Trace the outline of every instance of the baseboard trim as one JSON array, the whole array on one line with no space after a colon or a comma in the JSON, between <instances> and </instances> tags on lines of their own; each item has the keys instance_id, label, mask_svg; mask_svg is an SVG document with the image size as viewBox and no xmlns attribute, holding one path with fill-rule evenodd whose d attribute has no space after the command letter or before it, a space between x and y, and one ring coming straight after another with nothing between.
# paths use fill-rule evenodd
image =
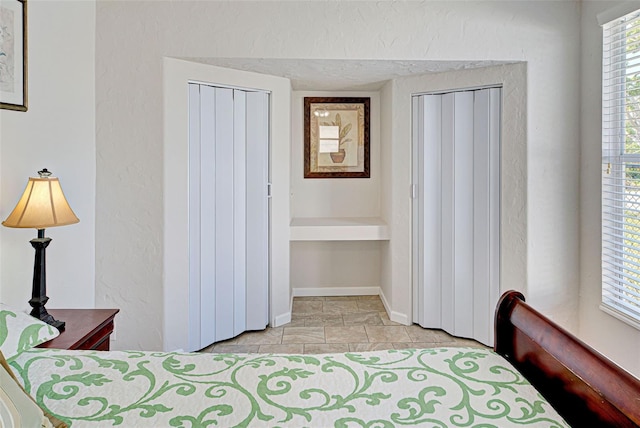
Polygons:
<instances>
[{"instance_id":1,"label":"baseboard trim","mask_svg":"<svg viewBox=\"0 0 640 428\"><path fill-rule=\"evenodd\" d=\"M293 306L293 295L291 295L289 305L289 311L276 316L271 320L273 321L271 325L271 327L278 327L291 322Z\"/></svg>"},{"instance_id":2,"label":"baseboard trim","mask_svg":"<svg viewBox=\"0 0 640 428\"><path fill-rule=\"evenodd\" d=\"M407 315L403 313L400 313L395 311L391 311L389 315L390 320L407 326L412 324L409 320Z\"/></svg>"},{"instance_id":3,"label":"baseboard trim","mask_svg":"<svg viewBox=\"0 0 640 428\"><path fill-rule=\"evenodd\" d=\"M379 295L383 304L388 315L390 320L404 325L411 325L409 318L406 314L397 312L391 310L390 306L381 288Z\"/></svg>"},{"instance_id":4,"label":"baseboard trim","mask_svg":"<svg viewBox=\"0 0 640 428\"><path fill-rule=\"evenodd\" d=\"M298 297L336 296L343 296L376 295L380 294L380 287L319 287L317 288L292 288L292 295Z\"/></svg>"},{"instance_id":5,"label":"baseboard trim","mask_svg":"<svg viewBox=\"0 0 640 428\"><path fill-rule=\"evenodd\" d=\"M379 296L387 313L391 313L391 310L390 305L389 305L385 295L384 294L384 293L381 288L380 291Z\"/></svg>"},{"instance_id":6,"label":"baseboard trim","mask_svg":"<svg viewBox=\"0 0 640 428\"><path fill-rule=\"evenodd\" d=\"M283 314L276 316L274 320L274 324L273 327L278 327L291 322L291 311L290 311Z\"/></svg>"}]
</instances>

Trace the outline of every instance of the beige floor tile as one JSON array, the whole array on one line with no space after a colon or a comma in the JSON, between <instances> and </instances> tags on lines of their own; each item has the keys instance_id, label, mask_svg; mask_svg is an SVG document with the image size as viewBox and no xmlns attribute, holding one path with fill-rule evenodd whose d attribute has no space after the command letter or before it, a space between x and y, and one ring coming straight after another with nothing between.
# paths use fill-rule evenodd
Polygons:
<instances>
[{"instance_id":1,"label":"beige floor tile","mask_svg":"<svg viewBox=\"0 0 640 428\"><path fill-rule=\"evenodd\" d=\"M323 307L323 313L349 313L356 312L358 309L356 300L346 300L344 301L325 301Z\"/></svg>"},{"instance_id":2,"label":"beige floor tile","mask_svg":"<svg viewBox=\"0 0 640 428\"><path fill-rule=\"evenodd\" d=\"M366 325L365 327L369 342L410 342L412 341L406 331L405 326L376 326Z\"/></svg>"},{"instance_id":3,"label":"beige floor tile","mask_svg":"<svg viewBox=\"0 0 640 428\"><path fill-rule=\"evenodd\" d=\"M285 327L282 339L282 344L289 344L296 343L300 344L317 343L325 343L324 327Z\"/></svg>"},{"instance_id":4,"label":"beige floor tile","mask_svg":"<svg viewBox=\"0 0 640 428\"><path fill-rule=\"evenodd\" d=\"M357 312L355 313L346 313L342 314L345 326L354 325L383 325L382 319L380 317L378 312Z\"/></svg>"},{"instance_id":5,"label":"beige floor tile","mask_svg":"<svg viewBox=\"0 0 640 428\"><path fill-rule=\"evenodd\" d=\"M224 344L216 344L213 348L212 353L257 353L260 345L246 345Z\"/></svg>"},{"instance_id":6,"label":"beige floor tile","mask_svg":"<svg viewBox=\"0 0 640 428\"><path fill-rule=\"evenodd\" d=\"M313 315L309 315L304 318L304 326L309 327L339 326L344 326L343 318L341 314L332 314L322 313L324 314Z\"/></svg>"},{"instance_id":7,"label":"beige floor tile","mask_svg":"<svg viewBox=\"0 0 640 428\"><path fill-rule=\"evenodd\" d=\"M292 307L292 314L306 314L321 313L323 310L323 301L300 301L294 300Z\"/></svg>"},{"instance_id":8,"label":"beige floor tile","mask_svg":"<svg viewBox=\"0 0 640 428\"><path fill-rule=\"evenodd\" d=\"M455 342L445 343L423 342L406 342L402 343L393 343L395 349L420 349L437 348L448 347Z\"/></svg>"},{"instance_id":9,"label":"beige floor tile","mask_svg":"<svg viewBox=\"0 0 640 428\"><path fill-rule=\"evenodd\" d=\"M485 349L491 349L473 340L454 337L439 329L425 329L417 325L405 326L390 320L379 296L295 297L293 302L292 321L284 326L257 332L246 332L235 338L208 346L199 352L226 353L266 353L289 354L313 353L364 352L370 350L455 347L475 347Z\"/></svg>"},{"instance_id":10,"label":"beige floor tile","mask_svg":"<svg viewBox=\"0 0 640 428\"><path fill-rule=\"evenodd\" d=\"M294 319L292 315L292 320L288 323L281 326L283 327L303 327L305 326L305 322L307 315L303 316L298 316Z\"/></svg>"},{"instance_id":11,"label":"beige floor tile","mask_svg":"<svg viewBox=\"0 0 640 428\"><path fill-rule=\"evenodd\" d=\"M325 327L325 333L326 343L351 343L368 342L368 338L364 326L347 326L343 327Z\"/></svg>"},{"instance_id":12,"label":"beige floor tile","mask_svg":"<svg viewBox=\"0 0 640 428\"><path fill-rule=\"evenodd\" d=\"M325 299L325 301L354 301L358 300L358 296L326 296Z\"/></svg>"},{"instance_id":13,"label":"beige floor tile","mask_svg":"<svg viewBox=\"0 0 640 428\"><path fill-rule=\"evenodd\" d=\"M381 342L379 343L349 343L349 352L361 352L381 350L386 350L395 349L394 344L392 343Z\"/></svg>"},{"instance_id":14,"label":"beige floor tile","mask_svg":"<svg viewBox=\"0 0 640 428\"><path fill-rule=\"evenodd\" d=\"M379 315L382 321L383 325L396 326L402 326L402 324L395 322L390 320L388 315L386 311L382 312L383 311L379 312Z\"/></svg>"},{"instance_id":15,"label":"beige floor tile","mask_svg":"<svg viewBox=\"0 0 640 428\"><path fill-rule=\"evenodd\" d=\"M357 300L374 300L381 301L380 297L377 295L360 295L362 296L357 296Z\"/></svg>"},{"instance_id":16,"label":"beige floor tile","mask_svg":"<svg viewBox=\"0 0 640 428\"><path fill-rule=\"evenodd\" d=\"M407 332L411 338L413 342L451 342L455 339L441 330L427 329L423 328L416 324L406 327Z\"/></svg>"},{"instance_id":17,"label":"beige floor tile","mask_svg":"<svg viewBox=\"0 0 640 428\"><path fill-rule=\"evenodd\" d=\"M216 344L214 343L196 352L203 353L208 353L212 352L214 347Z\"/></svg>"},{"instance_id":18,"label":"beige floor tile","mask_svg":"<svg viewBox=\"0 0 640 428\"><path fill-rule=\"evenodd\" d=\"M260 345L258 352L263 353L286 354L304 354L304 344L268 344L266 345Z\"/></svg>"},{"instance_id":19,"label":"beige floor tile","mask_svg":"<svg viewBox=\"0 0 640 428\"><path fill-rule=\"evenodd\" d=\"M335 343L331 344L304 344L304 353L307 354L337 353L348 352L349 350L348 344L344 343Z\"/></svg>"},{"instance_id":20,"label":"beige floor tile","mask_svg":"<svg viewBox=\"0 0 640 428\"><path fill-rule=\"evenodd\" d=\"M256 331L246 332L235 338L221 343L237 345L252 345L273 344L277 344L281 343L283 331L283 327L276 328L268 328L262 331Z\"/></svg>"},{"instance_id":21,"label":"beige floor tile","mask_svg":"<svg viewBox=\"0 0 640 428\"><path fill-rule=\"evenodd\" d=\"M384 306L380 300L358 300L357 303L357 311L376 311L380 312L385 310Z\"/></svg>"},{"instance_id":22,"label":"beige floor tile","mask_svg":"<svg viewBox=\"0 0 640 428\"><path fill-rule=\"evenodd\" d=\"M434 330L431 330L436 340L434 341L439 342L452 342L456 340L457 339L453 336L442 330L436 329L432 329Z\"/></svg>"}]
</instances>

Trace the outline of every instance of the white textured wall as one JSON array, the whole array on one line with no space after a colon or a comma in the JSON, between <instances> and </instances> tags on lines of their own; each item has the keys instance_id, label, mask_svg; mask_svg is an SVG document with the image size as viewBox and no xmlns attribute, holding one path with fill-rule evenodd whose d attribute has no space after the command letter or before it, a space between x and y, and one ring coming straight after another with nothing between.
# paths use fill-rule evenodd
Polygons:
<instances>
[{"instance_id":1,"label":"white textured wall","mask_svg":"<svg viewBox=\"0 0 640 428\"><path fill-rule=\"evenodd\" d=\"M527 255L528 289L542 300L544 296L565 301L576 297L578 278L579 78L579 2L293 2L98 2L96 40L97 204L96 296L98 304L124 308L117 346L160 348L159 316L162 263L162 183L158 176L162 168L162 57L335 58L462 60L510 60L527 62L527 151L528 161L527 208L529 213ZM385 253L384 274L394 282L388 287L406 289L409 271L400 271L409 250L395 251L395 247ZM409 171L398 171L394 162L392 169L382 166L382 171L393 174L394 185L382 187L393 193L382 197L393 204L407 195ZM392 209L388 221L408 223L409 213ZM396 299L394 290L393 310L409 311L406 298ZM571 306L568 311L551 314L571 324Z\"/></svg>"},{"instance_id":2,"label":"white textured wall","mask_svg":"<svg viewBox=\"0 0 640 428\"><path fill-rule=\"evenodd\" d=\"M26 185L29 176L37 176L37 171L45 167L58 176L68 201L80 220L79 224L47 229L46 235L53 239L47 251L48 308L94 307L95 191L95 120L94 61L95 1L71 2L33 0L28 2L28 112L0 111L0 216L3 221L15 206ZM17 308L31 309L27 302L30 298L33 273L34 251L28 241L37 235L34 229L11 229L0 226L0 300Z\"/></svg>"},{"instance_id":3,"label":"white textured wall","mask_svg":"<svg viewBox=\"0 0 640 428\"><path fill-rule=\"evenodd\" d=\"M581 120L581 202L580 206L581 218L581 277L580 300L580 320L579 335L595 348L640 377L640 331L599 310L601 298L601 125L602 31L597 21L597 14L610 10L622 2L584 2L583 7L582 32L582 56L581 67L582 71L581 100L582 109ZM640 9L640 1L636 6Z\"/></svg>"},{"instance_id":4,"label":"white textured wall","mask_svg":"<svg viewBox=\"0 0 640 428\"><path fill-rule=\"evenodd\" d=\"M291 217L380 217L380 212L380 101L378 92L331 92L293 91L292 96L291 186ZM303 109L304 97L370 97L370 178L366 179L353 178L333 179L304 179L304 170L303 166L304 156L304 122Z\"/></svg>"},{"instance_id":5,"label":"white textured wall","mask_svg":"<svg viewBox=\"0 0 640 428\"><path fill-rule=\"evenodd\" d=\"M380 101L378 92L343 92L294 91L292 95L291 188L291 217L380 217L380 199L381 185L380 162ZM341 179L304 179L304 118L303 113L304 97L370 97L370 178L366 179L355 178ZM362 287L380 287L380 242L291 242L291 288Z\"/></svg>"},{"instance_id":6,"label":"white textured wall","mask_svg":"<svg viewBox=\"0 0 640 428\"><path fill-rule=\"evenodd\" d=\"M392 120L394 107L393 100L393 82L388 80L380 91L381 107L381 122L380 126L381 140L381 146L380 151L381 163L380 167L381 175L381 217L389 224L392 218L392 189L391 189L393 173L392 168L393 139L392 130ZM385 241L380 243L381 258L380 273L380 293L387 307L393 307L392 278L392 266L391 241Z\"/></svg>"},{"instance_id":7,"label":"white textured wall","mask_svg":"<svg viewBox=\"0 0 640 428\"><path fill-rule=\"evenodd\" d=\"M318 289L336 287L340 289L348 287L355 293L357 288L380 286L380 265L381 261L380 242L376 241L321 241L317 242L303 241L291 242L291 259L290 266L292 287L299 293L309 288ZM332 295L330 291L327 295Z\"/></svg>"}]
</instances>

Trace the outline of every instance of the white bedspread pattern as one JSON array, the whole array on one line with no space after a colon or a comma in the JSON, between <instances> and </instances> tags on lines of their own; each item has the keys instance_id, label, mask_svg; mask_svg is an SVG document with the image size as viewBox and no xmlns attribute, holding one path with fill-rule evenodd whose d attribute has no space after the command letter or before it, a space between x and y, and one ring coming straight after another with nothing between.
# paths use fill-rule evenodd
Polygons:
<instances>
[{"instance_id":1,"label":"white bedspread pattern","mask_svg":"<svg viewBox=\"0 0 640 428\"><path fill-rule=\"evenodd\" d=\"M564 427L568 426L539 394L506 360L489 350L466 348L443 348L439 349L397 350L322 355L204 354L112 351L108 352L31 349L22 353L11 362L12 368L27 390L40 405L73 427L119 426L124 427L229 427L234 426L267 427L384 427L401 426L450 427L506 427L517 426L540 427Z\"/></svg>"}]
</instances>

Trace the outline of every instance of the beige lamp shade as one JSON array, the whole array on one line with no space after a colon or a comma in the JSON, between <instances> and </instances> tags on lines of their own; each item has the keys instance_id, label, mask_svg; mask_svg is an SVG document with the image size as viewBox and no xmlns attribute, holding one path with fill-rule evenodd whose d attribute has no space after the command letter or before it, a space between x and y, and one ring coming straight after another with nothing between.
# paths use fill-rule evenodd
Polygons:
<instances>
[{"instance_id":1,"label":"beige lamp shade","mask_svg":"<svg viewBox=\"0 0 640 428\"><path fill-rule=\"evenodd\" d=\"M1 222L4 226L16 228L30 228L41 229L78 223L79 220L70 207L62 191L58 178L52 177L40 177L38 178L30 177L25 190L22 196L14 209L5 221Z\"/></svg>"}]
</instances>

